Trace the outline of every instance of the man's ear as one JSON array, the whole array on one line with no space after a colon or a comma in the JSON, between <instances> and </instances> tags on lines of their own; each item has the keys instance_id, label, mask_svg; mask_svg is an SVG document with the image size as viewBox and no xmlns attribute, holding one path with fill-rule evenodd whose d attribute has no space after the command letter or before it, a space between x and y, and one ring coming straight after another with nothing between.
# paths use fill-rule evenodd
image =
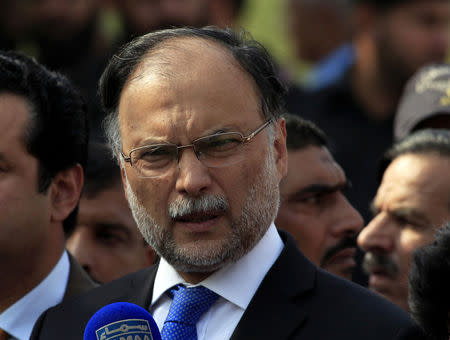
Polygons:
<instances>
[{"instance_id":1,"label":"man's ear","mask_svg":"<svg viewBox=\"0 0 450 340\"><path fill-rule=\"evenodd\" d=\"M49 190L50 199L52 208L51 213L51 218L52 222L61 222L68 217L68 216L76 207L79 201L84 181L83 168L78 164L65 170L58 172L52 180Z\"/></svg>"},{"instance_id":2,"label":"man's ear","mask_svg":"<svg viewBox=\"0 0 450 340\"><path fill-rule=\"evenodd\" d=\"M282 178L286 176L287 172L287 166L288 158L287 154L286 137L287 136L285 120L284 118L280 118L274 123L275 129L274 134L275 132L274 145L274 156L279 176L277 177L280 182Z\"/></svg>"}]
</instances>

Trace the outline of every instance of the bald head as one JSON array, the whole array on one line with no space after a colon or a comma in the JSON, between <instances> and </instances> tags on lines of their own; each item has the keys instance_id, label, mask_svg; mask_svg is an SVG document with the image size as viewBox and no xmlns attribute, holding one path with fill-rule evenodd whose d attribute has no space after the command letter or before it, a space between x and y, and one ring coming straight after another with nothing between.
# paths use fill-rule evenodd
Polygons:
<instances>
[{"instance_id":1,"label":"bald head","mask_svg":"<svg viewBox=\"0 0 450 340\"><path fill-rule=\"evenodd\" d=\"M247 73L229 51L224 46L217 42L195 37L174 37L174 38L163 41L143 56L133 73L131 73L125 84L125 87L135 79L141 77L143 73L151 77L163 78L173 83L187 74L192 74L193 72L207 72L208 66L217 67L224 67L230 70L238 69L242 72ZM206 73L204 75L206 80L210 74Z\"/></svg>"}]
</instances>

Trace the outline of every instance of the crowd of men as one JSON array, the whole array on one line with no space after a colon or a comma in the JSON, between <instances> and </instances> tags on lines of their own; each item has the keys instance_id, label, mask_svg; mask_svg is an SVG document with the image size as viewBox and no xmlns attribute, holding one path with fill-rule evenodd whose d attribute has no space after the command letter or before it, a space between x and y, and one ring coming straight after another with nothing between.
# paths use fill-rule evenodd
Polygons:
<instances>
[{"instance_id":1,"label":"crowd of men","mask_svg":"<svg viewBox=\"0 0 450 340\"><path fill-rule=\"evenodd\" d=\"M246 34L205 24L228 25L243 2L235 2L228 12L222 1L193 2L182 11L168 0L164 20L152 12L154 25L150 27L136 17L125 26L137 34L132 40L124 38L123 45L82 69L55 63L94 32L79 29L78 43L63 49L70 32L83 20L54 20L68 30L60 33L43 24L39 37L59 42L56 50L42 44L46 57L39 61L18 51L0 51L0 326L0 340L82 339L86 324L100 308L118 301L135 303L151 313L163 339L448 339L450 332L450 128L450 66L445 63L449 40L450 2L446 0L353 1L340 8L334 1L289 0L292 10L328 12L339 9L337 18L353 18L356 24L336 33L337 44L324 44L315 58L316 65L301 84L286 78L264 47ZM51 0L46 0L34 9L50 16ZM95 9L80 0L79 15L90 13ZM134 13L130 2L120 2L124 12ZM79 90L78 75L90 84ZM178 28L167 28L169 18Z\"/></svg>"}]
</instances>

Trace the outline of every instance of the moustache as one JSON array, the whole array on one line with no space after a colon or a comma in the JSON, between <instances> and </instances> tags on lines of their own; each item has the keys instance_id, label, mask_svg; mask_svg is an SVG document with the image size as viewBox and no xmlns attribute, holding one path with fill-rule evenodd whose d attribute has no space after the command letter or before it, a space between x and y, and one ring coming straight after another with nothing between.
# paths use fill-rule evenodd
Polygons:
<instances>
[{"instance_id":1,"label":"moustache","mask_svg":"<svg viewBox=\"0 0 450 340\"><path fill-rule=\"evenodd\" d=\"M335 255L339 252L345 249L350 248L355 248L357 247L356 238L357 240L357 235L353 235L355 236L347 237L341 240L334 246L327 250L321 261L320 266L323 267L326 263L329 260Z\"/></svg>"},{"instance_id":2,"label":"moustache","mask_svg":"<svg viewBox=\"0 0 450 340\"><path fill-rule=\"evenodd\" d=\"M205 213L212 212L216 213L220 213L224 212L229 209L229 205L227 199L221 196L209 195L194 198L190 197L183 197L171 203L168 210L170 218L174 219L178 219L184 216L189 215Z\"/></svg>"},{"instance_id":3,"label":"moustache","mask_svg":"<svg viewBox=\"0 0 450 340\"><path fill-rule=\"evenodd\" d=\"M390 277L395 278L399 271L399 267L392 259L389 255L385 254L378 254L371 252L367 252L364 256L363 260L362 265L363 270L369 275L374 272L380 272Z\"/></svg>"}]
</instances>

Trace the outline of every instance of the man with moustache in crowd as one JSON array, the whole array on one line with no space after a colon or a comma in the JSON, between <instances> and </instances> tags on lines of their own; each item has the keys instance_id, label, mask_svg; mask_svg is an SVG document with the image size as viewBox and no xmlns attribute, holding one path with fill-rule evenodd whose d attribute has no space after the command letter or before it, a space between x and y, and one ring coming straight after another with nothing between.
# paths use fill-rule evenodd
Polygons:
<instances>
[{"instance_id":1,"label":"man with moustache in crowd","mask_svg":"<svg viewBox=\"0 0 450 340\"><path fill-rule=\"evenodd\" d=\"M413 251L418 248L432 242L437 229L450 219L450 130L427 129L418 131L397 143L386 153L381 166L381 172L382 180L372 204L372 208L374 216L370 223L363 229L358 238L358 244L366 253L364 257L363 266L369 275L369 288L377 292L402 308L408 311L408 277Z\"/></svg>"},{"instance_id":2,"label":"man with moustache in crowd","mask_svg":"<svg viewBox=\"0 0 450 340\"><path fill-rule=\"evenodd\" d=\"M71 302L47 311L36 325L31 339L81 339L86 322L100 308L117 300L138 304L152 313L164 339L368 339L395 339L400 330L415 324L404 311L366 289L321 270L304 257L289 234L277 231L274 223L279 203L279 182L287 173L286 129L281 106L284 90L276 76L273 64L263 46L229 30L207 27L164 30L137 37L112 58L101 79L100 86L104 107L108 113L107 130L114 152L121 164L123 181L133 214L143 235L162 258L158 264L102 286Z\"/></svg>"},{"instance_id":3,"label":"man with moustache in crowd","mask_svg":"<svg viewBox=\"0 0 450 340\"><path fill-rule=\"evenodd\" d=\"M278 228L286 230L293 236L302 252L314 263L332 273L350 280L355 266L356 237L363 225L363 221L360 215L346 199L345 192L349 184L341 167L336 163L327 147L326 135L313 123L291 114L284 114L287 132L288 168L287 176L280 182L280 193L281 203L275 223Z\"/></svg>"}]
</instances>

